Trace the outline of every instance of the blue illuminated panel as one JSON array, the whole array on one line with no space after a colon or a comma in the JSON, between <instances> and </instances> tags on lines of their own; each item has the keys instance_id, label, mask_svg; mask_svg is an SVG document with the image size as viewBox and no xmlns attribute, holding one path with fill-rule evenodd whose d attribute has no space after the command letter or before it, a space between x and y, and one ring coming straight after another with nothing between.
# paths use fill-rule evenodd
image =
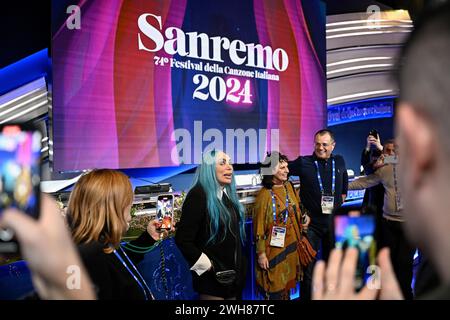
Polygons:
<instances>
[{"instance_id":1,"label":"blue illuminated panel","mask_svg":"<svg viewBox=\"0 0 450 320\"><path fill-rule=\"evenodd\" d=\"M51 75L51 63L48 57L48 49L44 49L4 68L0 69L0 96L8 92L40 78L45 77L48 82L50 82L48 77Z\"/></svg>"},{"instance_id":2,"label":"blue illuminated panel","mask_svg":"<svg viewBox=\"0 0 450 320\"><path fill-rule=\"evenodd\" d=\"M365 189L361 190L348 190L347 197L346 196L346 201L357 200L362 199L364 198L365 190Z\"/></svg>"},{"instance_id":3,"label":"blue illuminated panel","mask_svg":"<svg viewBox=\"0 0 450 320\"><path fill-rule=\"evenodd\" d=\"M356 102L328 106L328 126L332 126L352 122L371 119L392 117L394 113L394 96L386 97L373 99L363 100Z\"/></svg>"}]
</instances>

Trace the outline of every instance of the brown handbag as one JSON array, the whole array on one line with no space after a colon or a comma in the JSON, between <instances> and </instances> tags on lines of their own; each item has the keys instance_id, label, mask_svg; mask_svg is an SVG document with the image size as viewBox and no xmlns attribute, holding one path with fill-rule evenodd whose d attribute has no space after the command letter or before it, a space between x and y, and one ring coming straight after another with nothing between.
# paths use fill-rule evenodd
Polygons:
<instances>
[{"instance_id":1,"label":"brown handbag","mask_svg":"<svg viewBox=\"0 0 450 320\"><path fill-rule=\"evenodd\" d=\"M297 225L299 232L297 235L298 240L297 245L297 251L299 258L300 263L302 267L306 267L313 261L316 256L317 252L313 249L307 237L303 234L302 229L297 217L297 213L296 206L293 206L294 212L295 221ZM290 181L291 186L295 193L295 189ZM288 192L287 187L285 192Z\"/></svg>"},{"instance_id":2,"label":"brown handbag","mask_svg":"<svg viewBox=\"0 0 450 320\"><path fill-rule=\"evenodd\" d=\"M314 260L315 257L317 253L316 252L312 247L308 239L300 232L300 239L298 242L297 250L298 252L300 263L303 267L305 267Z\"/></svg>"}]
</instances>

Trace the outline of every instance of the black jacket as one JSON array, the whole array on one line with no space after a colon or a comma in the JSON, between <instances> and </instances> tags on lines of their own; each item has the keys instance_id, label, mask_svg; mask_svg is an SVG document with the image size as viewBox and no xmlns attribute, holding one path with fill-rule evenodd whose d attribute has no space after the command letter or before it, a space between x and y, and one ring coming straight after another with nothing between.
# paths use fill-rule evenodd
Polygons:
<instances>
[{"instance_id":1,"label":"black jacket","mask_svg":"<svg viewBox=\"0 0 450 320\"><path fill-rule=\"evenodd\" d=\"M289 162L289 174L295 176L299 176L300 182L300 195L301 201L305 207L309 212L311 219L310 227L314 228L327 229L330 224L330 215L326 215L322 214L321 203L321 192L318 180L316 167L314 162L318 160L319 169L324 189L326 195L331 195L332 187L332 159L334 159L336 172L334 207L336 208L343 203L342 196L347 194L348 186L348 176L345 162L342 156L338 155L332 155L329 159L325 160L319 159L314 154L309 156L299 156L296 160Z\"/></svg>"},{"instance_id":2,"label":"black jacket","mask_svg":"<svg viewBox=\"0 0 450 320\"><path fill-rule=\"evenodd\" d=\"M187 261L190 267L194 265L204 252L212 262L214 267L218 272L217 268L222 264L222 269L233 269L237 271L237 279L234 285L227 287L222 285L216 281L213 270L207 271L199 277L196 272L192 272L194 290L201 294L206 294L226 298L235 297L239 297L245 284L246 259L242 253L242 248L241 239L239 231L239 224L240 218L228 197L224 194L222 200L228 209L232 219L231 228L231 233L229 229L223 242L205 245L210 236L210 220L207 208L207 202L206 195L202 187L199 185L189 191L183 204L180 222L177 224L177 228L175 240L178 247ZM221 239L223 233L219 234L218 239ZM237 260L235 263L235 251Z\"/></svg>"},{"instance_id":3,"label":"black jacket","mask_svg":"<svg viewBox=\"0 0 450 320\"><path fill-rule=\"evenodd\" d=\"M98 242L94 242L86 244L80 244L78 247L80 255L93 283L99 300L110 299L145 300L145 295L142 289L133 277L123 265L120 260L116 257L114 253L107 254L103 251L104 245ZM138 246L147 247L152 245L156 242L146 231L138 238L130 243ZM144 255L135 253L125 250L127 256L131 259L135 266L143 259ZM122 258L127 264L129 269L135 274L135 270L128 262L119 249L118 251ZM147 292L148 299L151 299L149 292ZM140 278L136 275L139 280Z\"/></svg>"}]
</instances>

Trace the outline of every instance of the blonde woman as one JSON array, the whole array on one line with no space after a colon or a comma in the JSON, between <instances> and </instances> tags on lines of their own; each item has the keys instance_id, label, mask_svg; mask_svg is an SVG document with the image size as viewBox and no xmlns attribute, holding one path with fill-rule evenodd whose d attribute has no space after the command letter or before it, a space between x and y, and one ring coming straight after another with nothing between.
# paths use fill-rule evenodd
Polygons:
<instances>
[{"instance_id":1,"label":"blonde woman","mask_svg":"<svg viewBox=\"0 0 450 320\"><path fill-rule=\"evenodd\" d=\"M152 296L148 285L137 269L136 264L143 259L143 254L140 255L126 250L120 244L121 238L128 229L131 218L130 214L133 198L132 186L127 176L121 172L107 169L93 171L81 177L71 194L68 206L68 216L73 238L78 247L83 261L93 282L99 299L116 299L151 300ZM154 220L147 225L147 230L139 238L132 242L133 246L148 247L159 241L161 233L157 232L158 222Z\"/></svg>"}]
</instances>

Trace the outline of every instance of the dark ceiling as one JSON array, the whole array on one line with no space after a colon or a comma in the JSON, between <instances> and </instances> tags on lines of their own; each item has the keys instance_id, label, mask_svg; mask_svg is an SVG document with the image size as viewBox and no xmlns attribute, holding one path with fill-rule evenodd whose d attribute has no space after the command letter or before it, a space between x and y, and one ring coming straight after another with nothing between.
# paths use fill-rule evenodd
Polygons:
<instances>
[{"instance_id":1,"label":"dark ceiling","mask_svg":"<svg viewBox=\"0 0 450 320\"><path fill-rule=\"evenodd\" d=\"M366 12L367 8L371 5L377 5L383 10L402 9L409 10L414 15L415 15L422 11L425 6L431 3L436 2L440 2L435 0L381 0L377 1L365 0L325 0L327 7L327 15L341 14L345 13L358 12Z\"/></svg>"},{"instance_id":2,"label":"dark ceiling","mask_svg":"<svg viewBox=\"0 0 450 320\"><path fill-rule=\"evenodd\" d=\"M28 1L16 0L1 1L0 8L0 69L10 64L34 53L50 46L50 42L51 0Z\"/></svg>"},{"instance_id":3,"label":"dark ceiling","mask_svg":"<svg viewBox=\"0 0 450 320\"><path fill-rule=\"evenodd\" d=\"M51 0L41 0L37 1L21 0L7 0L1 2L0 30L1 34L0 39L0 68L4 67L42 49L50 47L51 22ZM444 0L384 0L380 1L358 0L325 0L327 7L327 15L338 14L353 12L365 12L369 5L377 4L383 9L408 9L414 18L427 4L446 1Z\"/></svg>"}]
</instances>

